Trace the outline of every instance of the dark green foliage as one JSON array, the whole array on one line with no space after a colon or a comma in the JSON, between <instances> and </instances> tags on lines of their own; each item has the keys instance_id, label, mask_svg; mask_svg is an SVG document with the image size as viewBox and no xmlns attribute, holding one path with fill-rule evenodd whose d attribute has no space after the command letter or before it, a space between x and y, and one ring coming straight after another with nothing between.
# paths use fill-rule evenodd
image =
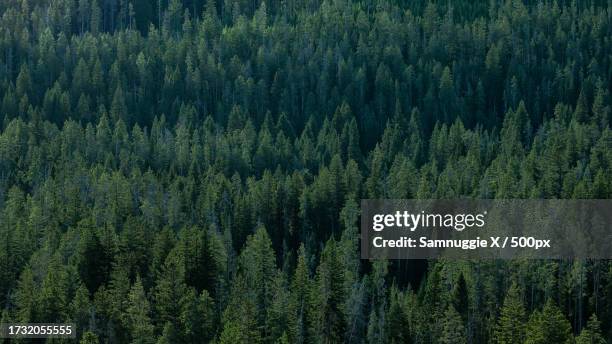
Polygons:
<instances>
[{"instance_id":1,"label":"dark green foliage","mask_svg":"<svg viewBox=\"0 0 612 344\"><path fill-rule=\"evenodd\" d=\"M386 316L386 327L385 332L389 343L411 343L413 342L410 329L409 315L406 311L406 307L404 299L406 296L401 293L395 286L392 286L390 293L390 302L389 309Z\"/></svg>"},{"instance_id":2,"label":"dark green foliage","mask_svg":"<svg viewBox=\"0 0 612 344\"><path fill-rule=\"evenodd\" d=\"M80 342L80 344L98 344L99 342L99 337L95 334L89 331L84 333Z\"/></svg>"},{"instance_id":3,"label":"dark green foliage","mask_svg":"<svg viewBox=\"0 0 612 344\"><path fill-rule=\"evenodd\" d=\"M444 316L443 323L443 329L440 338L440 344L466 344L467 340L466 331L460 315L451 304L447 310Z\"/></svg>"},{"instance_id":4,"label":"dark green foliage","mask_svg":"<svg viewBox=\"0 0 612 344\"><path fill-rule=\"evenodd\" d=\"M593 315L589 320L586 327L582 330L580 334L576 339L576 344L604 344L606 341L601 333L600 327L600 323L598 320L596 315Z\"/></svg>"},{"instance_id":5,"label":"dark green foliage","mask_svg":"<svg viewBox=\"0 0 612 344\"><path fill-rule=\"evenodd\" d=\"M452 304L455 311L459 313L464 321L466 320L468 315L469 309L469 298L468 291L465 278L462 272L459 277L453 290L452 297Z\"/></svg>"},{"instance_id":6,"label":"dark green foliage","mask_svg":"<svg viewBox=\"0 0 612 344\"><path fill-rule=\"evenodd\" d=\"M154 329L152 321L150 317L151 308L143 288L140 278L137 278L128 296L129 302L126 311L126 319L133 343L141 343L139 344L154 343L153 339Z\"/></svg>"},{"instance_id":7,"label":"dark green foliage","mask_svg":"<svg viewBox=\"0 0 612 344\"><path fill-rule=\"evenodd\" d=\"M502 0L486 1L378 1L110 0L0 0L0 305L3 322L75 322L80 343L557 343L602 344L612 336L612 267L609 261L430 261L414 265L359 260L359 199L367 198L611 198L612 194L611 12L609 0L561 1Z\"/></svg>"},{"instance_id":8,"label":"dark green foliage","mask_svg":"<svg viewBox=\"0 0 612 344\"><path fill-rule=\"evenodd\" d=\"M495 342L499 344L514 344L523 343L525 339L525 328L526 316L520 289L516 283L513 283L509 289L503 303L495 330Z\"/></svg>"},{"instance_id":9,"label":"dark green foliage","mask_svg":"<svg viewBox=\"0 0 612 344\"><path fill-rule=\"evenodd\" d=\"M310 312L311 316L311 323L309 324L312 331L310 335L311 339L316 342L339 342L343 340L347 325L346 318L346 313L344 308L347 292L344 288L344 267L342 263L338 245L332 238L326 244L321 254L321 261L317 269L315 280L311 292L311 308Z\"/></svg>"},{"instance_id":10,"label":"dark green foliage","mask_svg":"<svg viewBox=\"0 0 612 344\"><path fill-rule=\"evenodd\" d=\"M93 226L87 225L83 225L81 231L81 237L78 248L77 258L77 266L81 280L85 283L90 292L95 292L103 283L107 282L110 276L111 265L113 257L103 245L97 231Z\"/></svg>"},{"instance_id":11,"label":"dark green foliage","mask_svg":"<svg viewBox=\"0 0 612 344\"><path fill-rule=\"evenodd\" d=\"M553 301L549 300L545 305L541 312L537 311L532 314L527 326L527 334L525 343L533 344L542 343L540 344L553 343L571 343L573 338L571 334L571 328L570 324Z\"/></svg>"}]
</instances>

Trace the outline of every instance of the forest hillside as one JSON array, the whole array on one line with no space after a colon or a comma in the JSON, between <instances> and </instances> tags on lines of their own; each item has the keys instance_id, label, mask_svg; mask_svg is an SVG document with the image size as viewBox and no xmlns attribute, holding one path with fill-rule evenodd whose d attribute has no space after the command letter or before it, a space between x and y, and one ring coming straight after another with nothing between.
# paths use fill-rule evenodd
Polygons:
<instances>
[{"instance_id":1,"label":"forest hillside","mask_svg":"<svg viewBox=\"0 0 612 344\"><path fill-rule=\"evenodd\" d=\"M572 198L603 199L612 198L612 2L551 0L431 1L385 0L182 0L3 0L0 9L0 323L75 322L80 343L393 343L612 344L612 262L603 260L366 261L359 254L359 203L364 198Z\"/></svg>"}]
</instances>

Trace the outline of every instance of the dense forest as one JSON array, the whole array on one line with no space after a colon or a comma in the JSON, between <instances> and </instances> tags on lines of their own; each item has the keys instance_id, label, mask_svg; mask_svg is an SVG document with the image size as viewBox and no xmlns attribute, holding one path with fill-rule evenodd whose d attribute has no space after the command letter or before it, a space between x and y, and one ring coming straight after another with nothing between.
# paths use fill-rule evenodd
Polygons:
<instances>
[{"instance_id":1,"label":"dense forest","mask_svg":"<svg viewBox=\"0 0 612 344\"><path fill-rule=\"evenodd\" d=\"M359 201L364 198L612 198L612 60L612 0L548 0L524 1L294 0L2 0L0 12L0 323L75 322L80 343L395 343L612 344L612 262L598 260L366 261L359 254Z\"/></svg>"}]
</instances>

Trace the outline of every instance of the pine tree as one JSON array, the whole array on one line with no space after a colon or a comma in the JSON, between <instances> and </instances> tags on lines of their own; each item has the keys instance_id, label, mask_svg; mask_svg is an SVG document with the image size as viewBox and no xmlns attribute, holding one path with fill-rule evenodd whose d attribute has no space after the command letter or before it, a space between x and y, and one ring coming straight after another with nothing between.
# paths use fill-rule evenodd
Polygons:
<instances>
[{"instance_id":1,"label":"pine tree","mask_svg":"<svg viewBox=\"0 0 612 344\"><path fill-rule=\"evenodd\" d=\"M289 299L289 293L287 289L286 276L282 273L277 275L274 284L274 294L271 305L267 308L266 330L268 341L275 342L281 339L284 333L286 336L286 331L288 327L289 323L288 319L289 315L288 311Z\"/></svg>"},{"instance_id":2,"label":"pine tree","mask_svg":"<svg viewBox=\"0 0 612 344\"><path fill-rule=\"evenodd\" d=\"M129 124L131 124L131 121L129 115L125 97L124 92L121 86L122 85L118 85L114 93L110 109L111 118L115 121L117 121L120 119Z\"/></svg>"},{"instance_id":3,"label":"pine tree","mask_svg":"<svg viewBox=\"0 0 612 344\"><path fill-rule=\"evenodd\" d=\"M308 268L306 260L306 255L303 243L298 251L297 265L291 282L290 291L290 298L288 306L288 325L287 336L290 341L294 343L302 343L306 342L307 336L308 305L311 285Z\"/></svg>"},{"instance_id":4,"label":"pine tree","mask_svg":"<svg viewBox=\"0 0 612 344\"><path fill-rule=\"evenodd\" d=\"M260 329L258 325L258 318L256 300L254 293L250 290L242 277L238 276L234 281L230 298L230 302L223 313L222 321L223 325L220 336L219 342L225 344L230 344L234 343L243 344L252 343L257 344L262 342L262 337Z\"/></svg>"},{"instance_id":5,"label":"pine tree","mask_svg":"<svg viewBox=\"0 0 612 344\"><path fill-rule=\"evenodd\" d=\"M532 344L572 343L573 337L571 331L571 326L558 307L554 303L552 300L548 300L542 311L535 311L531 316L526 329L526 338L525 343Z\"/></svg>"},{"instance_id":6,"label":"pine tree","mask_svg":"<svg viewBox=\"0 0 612 344\"><path fill-rule=\"evenodd\" d=\"M95 333L88 331L84 333L81 339L80 344L98 344L99 342L99 338Z\"/></svg>"},{"instance_id":7,"label":"pine tree","mask_svg":"<svg viewBox=\"0 0 612 344\"><path fill-rule=\"evenodd\" d=\"M59 264L59 257L53 257L47 269L47 272L42 283L37 300L38 308L41 311L37 315L38 321L45 322L60 322L67 318L68 304L68 288L65 268Z\"/></svg>"},{"instance_id":8,"label":"pine tree","mask_svg":"<svg viewBox=\"0 0 612 344\"><path fill-rule=\"evenodd\" d=\"M249 237L239 259L239 272L243 277L248 288L254 295L254 299L258 321L258 325L265 331L266 315L266 311L271 304L274 293L274 283L277 273L275 258L275 254L272 248L272 243L268 235L266 230L263 226L259 226L256 230L254 234Z\"/></svg>"},{"instance_id":9,"label":"pine tree","mask_svg":"<svg viewBox=\"0 0 612 344\"><path fill-rule=\"evenodd\" d=\"M439 99L443 116L443 120L447 123L452 121L451 115L453 115L455 100L453 80L453 77L449 67L445 67L443 71L442 75L440 79L439 92Z\"/></svg>"},{"instance_id":10,"label":"pine tree","mask_svg":"<svg viewBox=\"0 0 612 344\"><path fill-rule=\"evenodd\" d=\"M158 344L170 344L174 343L179 342L180 339L178 334L174 326L171 322L166 322L163 328L163 330L162 335L158 338L157 343Z\"/></svg>"},{"instance_id":11,"label":"pine tree","mask_svg":"<svg viewBox=\"0 0 612 344\"><path fill-rule=\"evenodd\" d=\"M600 323L597 318L597 317L594 313L587 322L587 326L583 329L578 337L576 337L576 344L604 344L607 342L604 338L601 333L600 327Z\"/></svg>"},{"instance_id":12,"label":"pine tree","mask_svg":"<svg viewBox=\"0 0 612 344\"><path fill-rule=\"evenodd\" d=\"M596 92L592 107L593 118L593 122L601 128L607 127L610 123L610 112L611 114L610 106L606 104L606 100L609 95L605 88L601 85L599 85Z\"/></svg>"},{"instance_id":13,"label":"pine tree","mask_svg":"<svg viewBox=\"0 0 612 344\"><path fill-rule=\"evenodd\" d=\"M574 110L573 117L576 121L580 123L584 123L588 118L589 107L587 98L586 91L583 87L580 91L579 97L578 97L575 109Z\"/></svg>"},{"instance_id":14,"label":"pine tree","mask_svg":"<svg viewBox=\"0 0 612 344\"><path fill-rule=\"evenodd\" d=\"M461 316L464 322L467 320L469 307L469 299L468 291L465 279L463 273L460 273L459 277L453 290L452 297L452 303L454 308Z\"/></svg>"},{"instance_id":15,"label":"pine tree","mask_svg":"<svg viewBox=\"0 0 612 344\"><path fill-rule=\"evenodd\" d=\"M178 317L181 310L180 300L182 300L187 290L184 279L184 265L181 260L180 251L175 248L167 257L158 280L156 282L156 286L154 291L155 313L158 323L163 325L166 333L166 327L170 326L168 329L168 336L174 338L179 327L179 321Z\"/></svg>"},{"instance_id":16,"label":"pine tree","mask_svg":"<svg viewBox=\"0 0 612 344\"><path fill-rule=\"evenodd\" d=\"M525 310L520 295L520 291L518 285L514 282L508 290L495 329L495 342L499 344L514 344L523 343L525 336Z\"/></svg>"},{"instance_id":17,"label":"pine tree","mask_svg":"<svg viewBox=\"0 0 612 344\"><path fill-rule=\"evenodd\" d=\"M70 319L76 324L77 330L81 328L83 332L88 328L91 328L90 323L93 317L94 312L90 298L89 292L84 284L80 284L70 305L71 315Z\"/></svg>"},{"instance_id":18,"label":"pine tree","mask_svg":"<svg viewBox=\"0 0 612 344\"><path fill-rule=\"evenodd\" d=\"M390 293L390 303L386 318L386 328L385 332L387 336L387 342L396 344L403 343L412 344L412 338L410 330L410 325L408 317L404 310L404 306L402 303L402 295L395 285L392 285Z\"/></svg>"},{"instance_id":19,"label":"pine tree","mask_svg":"<svg viewBox=\"0 0 612 344\"><path fill-rule=\"evenodd\" d=\"M310 327L312 331L310 335L315 341L332 342L339 342L343 340L346 329L346 321L344 307L344 300L346 293L344 289L344 270L338 250L337 243L331 238L326 244L321 256L321 262L317 269L315 285L312 289L310 311L312 315Z\"/></svg>"},{"instance_id":20,"label":"pine tree","mask_svg":"<svg viewBox=\"0 0 612 344\"><path fill-rule=\"evenodd\" d=\"M222 263L219 259L223 253L216 251L214 234L202 229L194 228L181 231L181 240L178 244L182 247L185 264L185 278L188 285L192 286L199 292L205 289L213 294L217 283L218 274L222 269Z\"/></svg>"},{"instance_id":21,"label":"pine tree","mask_svg":"<svg viewBox=\"0 0 612 344\"><path fill-rule=\"evenodd\" d=\"M442 333L440 339L440 344L466 344L467 340L466 331L463 322L459 313L455 309L452 305L449 305L444 317L443 322L443 328Z\"/></svg>"},{"instance_id":22,"label":"pine tree","mask_svg":"<svg viewBox=\"0 0 612 344\"><path fill-rule=\"evenodd\" d=\"M30 267L26 267L21 274L17 285L17 289L15 295L15 303L17 307L15 318L15 320L24 323L35 322L36 320L37 297L36 293L37 287L34 281L34 277Z\"/></svg>"},{"instance_id":23,"label":"pine tree","mask_svg":"<svg viewBox=\"0 0 612 344\"><path fill-rule=\"evenodd\" d=\"M126 311L127 323L132 339L132 343L146 344L154 342L154 327L151 319L149 315L150 311L150 306L145 293L140 277L137 278L132 287L128 296L128 307Z\"/></svg>"}]
</instances>

